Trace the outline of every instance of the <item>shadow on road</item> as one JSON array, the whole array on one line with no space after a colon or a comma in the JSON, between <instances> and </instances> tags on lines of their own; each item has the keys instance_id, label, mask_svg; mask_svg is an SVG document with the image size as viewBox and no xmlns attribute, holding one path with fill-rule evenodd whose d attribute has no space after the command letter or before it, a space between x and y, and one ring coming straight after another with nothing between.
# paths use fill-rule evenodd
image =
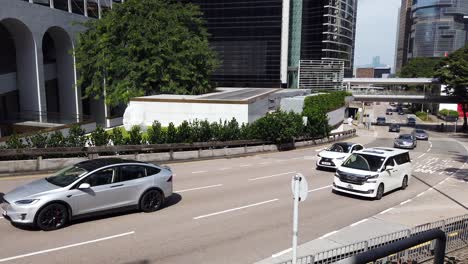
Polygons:
<instances>
[{"instance_id":1,"label":"shadow on road","mask_svg":"<svg viewBox=\"0 0 468 264\"><path fill-rule=\"evenodd\" d=\"M128 262L123 263L125 264L148 264L152 263L150 261L145 259L146 260L140 260Z\"/></svg>"}]
</instances>

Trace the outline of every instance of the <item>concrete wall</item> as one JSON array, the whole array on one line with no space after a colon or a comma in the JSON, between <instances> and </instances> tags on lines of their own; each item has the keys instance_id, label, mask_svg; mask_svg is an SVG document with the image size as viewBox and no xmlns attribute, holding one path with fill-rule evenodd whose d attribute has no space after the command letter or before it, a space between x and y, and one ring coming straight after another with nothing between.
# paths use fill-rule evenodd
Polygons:
<instances>
[{"instance_id":1,"label":"concrete wall","mask_svg":"<svg viewBox=\"0 0 468 264\"><path fill-rule=\"evenodd\" d=\"M341 107L343 108L340 108L331 112L327 113L327 116L329 120L329 125L333 127L342 123L345 117L345 113L346 107Z\"/></svg>"},{"instance_id":2,"label":"concrete wall","mask_svg":"<svg viewBox=\"0 0 468 264\"><path fill-rule=\"evenodd\" d=\"M145 127L150 126L154 120L158 120L164 126L168 126L171 121L177 126L185 120L207 120L210 122L219 122L219 120L229 120L234 117L240 124L249 122L249 109L247 104L219 104L197 103L162 102L151 102L131 101L125 112L123 119L123 122L126 129L130 129L134 125L139 125Z\"/></svg>"},{"instance_id":3,"label":"concrete wall","mask_svg":"<svg viewBox=\"0 0 468 264\"><path fill-rule=\"evenodd\" d=\"M2 94L7 93L12 91L17 90L16 85L16 73L6 73L8 74L4 74L0 75L0 94Z\"/></svg>"},{"instance_id":4,"label":"concrete wall","mask_svg":"<svg viewBox=\"0 0 468 264\"><path fill-rule=\"evenodd\" d=\"M55 10L48 7L17 0L0 0L0 23L5 26L13 37L15 41L17 63L17 87L19 91L20 111L38 111L47 112L45 88L45 77L42 50L42 42L45 33L50 29L62 32L62 37L53 36L58 55L58 62L59 86L61 89L61 107L66 114L71 114L76 115L80 108L78 105L78 95L74 85L76 81L74 68L73 59L69 52L73 46L73 43L78 32L85 29L76 22L84 22L88 18L78 15L69 13L59 10Z\"/></svg>"}]
</instances>

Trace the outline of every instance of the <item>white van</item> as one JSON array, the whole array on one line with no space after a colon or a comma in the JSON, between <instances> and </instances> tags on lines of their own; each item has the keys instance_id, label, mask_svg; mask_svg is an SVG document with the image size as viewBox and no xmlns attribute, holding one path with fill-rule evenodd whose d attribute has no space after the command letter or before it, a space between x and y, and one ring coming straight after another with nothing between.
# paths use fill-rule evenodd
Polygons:
<instances>
[{"instance_id":1,"label":"white van","mask_svg":"<svg viewBox=\"0 0 468 264\"><path fill-rule=\"evenodd\" d=\"M380 200L385 193L399 188L405 190L411 178L412 167L408 150L403 150L392 148L375 147L377 148L370 148L355 152L344 161L335 174L333 185L333 192L342 192L361 196L370 197Z\"/></svg>"}]
</instances>

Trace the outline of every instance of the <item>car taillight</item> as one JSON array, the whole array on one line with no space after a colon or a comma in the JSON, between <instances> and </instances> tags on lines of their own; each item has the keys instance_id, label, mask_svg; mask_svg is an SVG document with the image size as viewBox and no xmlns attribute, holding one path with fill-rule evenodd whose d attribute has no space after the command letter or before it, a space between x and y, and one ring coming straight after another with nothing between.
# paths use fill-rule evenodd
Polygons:
<instances>
[{"instance_id":1,"label":"car taillight","mask_svg":"<svg viewBox=\"0 0 468 264\"><path fill-rule=\"evenodd\" d=\"M173 176L171 175L167 180L167 182L172 182L172 180Z\"/></svg>"}]
</instances>

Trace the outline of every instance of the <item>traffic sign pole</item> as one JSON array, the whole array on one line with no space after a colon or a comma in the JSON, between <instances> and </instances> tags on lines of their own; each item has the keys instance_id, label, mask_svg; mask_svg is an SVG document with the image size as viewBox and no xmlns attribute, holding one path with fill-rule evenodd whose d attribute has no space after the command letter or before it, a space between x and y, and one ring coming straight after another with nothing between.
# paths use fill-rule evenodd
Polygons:
<instances>
[{"instance_id":1,"label":"traffic sign pole","mask_svg":"<svg viewBox=\"0 0 468 264\"><path fill-rule=\"evenodd\" d=\"M292 264L296 264L297 262L297 247L298 227L298 211L299 199L300 199L299 195L300 187L300 182L301 178L299 175L295 175L297 176L294 176L294 199L293 220L293 229L292 250Z\"/></svg>"}]
</instances>

